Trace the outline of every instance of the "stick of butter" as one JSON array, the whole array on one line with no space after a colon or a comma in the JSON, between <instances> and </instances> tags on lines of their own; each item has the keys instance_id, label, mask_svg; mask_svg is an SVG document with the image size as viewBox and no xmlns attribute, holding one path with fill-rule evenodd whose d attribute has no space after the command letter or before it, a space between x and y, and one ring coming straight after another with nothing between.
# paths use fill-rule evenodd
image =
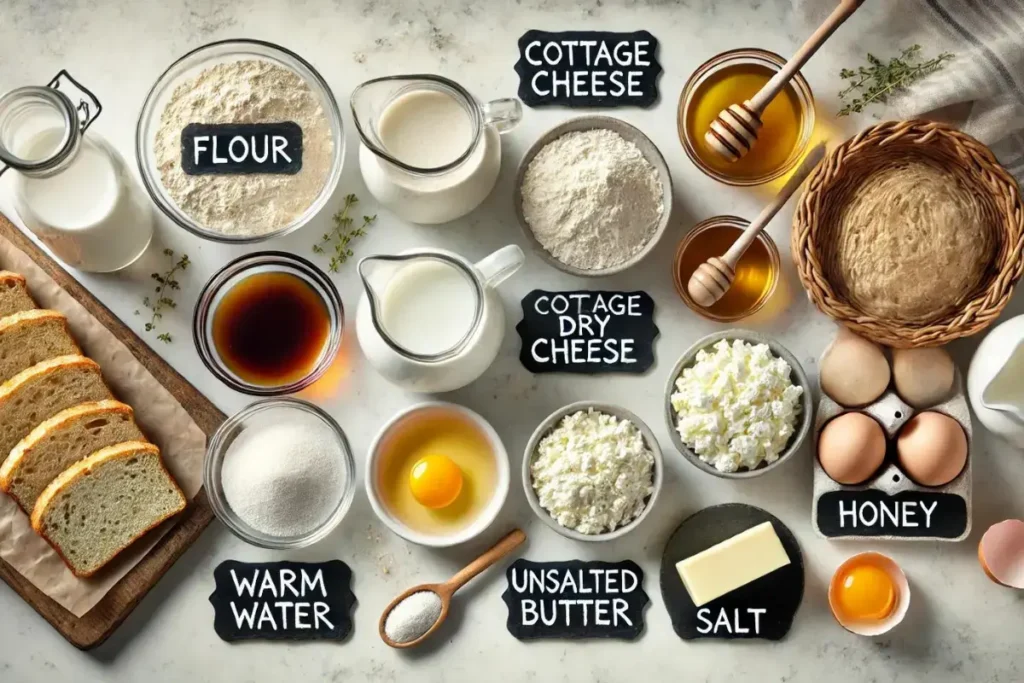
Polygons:
<instances>
[{"instance_id":1,"label":"stick of butter","mask_svg":"<svg viewBox=\"0 0 1024 683\"><path fill-rule=\"evenodd\" d=\"M790 560L771 523L764 522L676 564L677 571L695 606L700 607L775 570L790 564Z\"/></svg>"}]
</instances>

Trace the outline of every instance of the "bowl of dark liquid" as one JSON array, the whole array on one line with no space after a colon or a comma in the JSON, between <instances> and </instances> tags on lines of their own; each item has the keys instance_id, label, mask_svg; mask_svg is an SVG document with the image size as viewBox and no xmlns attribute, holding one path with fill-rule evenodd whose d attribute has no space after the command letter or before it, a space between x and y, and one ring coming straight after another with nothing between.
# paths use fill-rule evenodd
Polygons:
<instances>
[{"instance_id":1,"label":"bowl of dark liquid","mask_svg":"<svg viewBox=\"0 0 1024 683\"><path fill-rule=\"evenodd\" d=\"M310 385L325 373L339 350L344 320L342 301L335 287L325 273L305 259L282 252L259 252L236 259L214 275L201 292L194 314L193 334L200 357L213 374L230 387L249 395L272 396L294 393Z\"/></svg>"}]
</instances>

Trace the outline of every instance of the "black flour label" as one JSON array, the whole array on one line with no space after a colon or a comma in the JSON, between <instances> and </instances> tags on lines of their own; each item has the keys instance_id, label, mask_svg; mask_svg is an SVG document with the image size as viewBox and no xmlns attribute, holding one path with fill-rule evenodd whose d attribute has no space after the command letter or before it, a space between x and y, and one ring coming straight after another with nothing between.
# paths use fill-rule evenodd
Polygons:
<instances>
[{"instance_id":1,"label":"black flour label","mask_svg":"<svg viewBox=\"0 0 1024 683\"><path fill-rule=\"evenodd\" d=\"M644 292L578 291L554 292L534 290L522 300L523 318L516 328L522 342L520 357L522 364L533 373L564 372L593 374L614 372L639 374L648 370L654 362L654 341L660 332L654 323L654 300Z\"/></svg>"},{"instance_id":2,"label":"black flour label","mask_svg":"<svg viewBox=\"0 0 1024 683\"><path fill-rule=\"evenodd\" d=\"M643 571L633 561L609 562L562 561L541 563L518 559L506 571L508 586L502 597L508 608L507 628L514 637L521 640L548 638L604 638L635 639L644 629L644 608L649 599L643 588Z\"/></svg>"},{"instance_id":3,"label":"black flour label","mask_svg":"<svg viewBox=\"0 0 1024 683\"><path fill-rule=\"evenodd\" d=\"M183 172L190 175L217 174L297 174L302 168L303 137L301 127L293 122L234 124L209 124L191 123L183 129L181 137L181 160Z\"/></svg>"},{"instance_id":4,"label":"black flour label","mask_svg":"<svg viewBox=\"0 0 1024 683\"><path fill-rule=\"evenodd\" d=\"M530 107L555 104L576 107L650 106L658 99L657 78L663 69L656 59L657 39L647 31L628 33L589 31L550 32L529 30L518 41L520 56L514 67L520 78L519 98Z\"/></svg>"},{"instance_id":5,"label":"black flour label","mask_svg":"<svg viewBox=\"0 0 1024 683\"><path fill-rule=\"evenodd\" d=\"M350 613L356 597L350 590L351 570L344 562L337 560L320 563L303 563L286 561L267 563L245 563L231 560L221 563L214 571L216 588L209 598L215 609L214 628L220 638L226 641L259 639L276 640L344 639L353 628Z\"/></svg>"},{"instance_id":6,"label":"black flour label","mask_svg":"<svg viewBox=\"0 0 1024 683\"><path fill-rule=\"evenodd\" d=\"M892 495L879 490L870 489L826 492L817 501L817 522L821 533L828 537L843 536L889 536L957 538L967 531L967 509L965 500L960 496L948 493L924 491L905 491Z\"/></svg>"}]
</instances>

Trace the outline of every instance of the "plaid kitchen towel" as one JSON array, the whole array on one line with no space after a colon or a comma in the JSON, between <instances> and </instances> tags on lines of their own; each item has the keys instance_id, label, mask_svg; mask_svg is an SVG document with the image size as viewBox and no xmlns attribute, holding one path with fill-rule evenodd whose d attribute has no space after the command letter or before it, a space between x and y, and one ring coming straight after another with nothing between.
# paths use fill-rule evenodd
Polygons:
<instances>
[{"instance_id":1,"label":"plaid kitchen towel","mask_svg":"<svg viewBox=\"0 0 1024 683\"><path fill-rule=\"evenodd\" d=\"M861 10L875 6L871 29L878 29L889 48L878 47L878 56L885 59L909 44L920 44L928 58L943 52L951 52L956 56L943 69L912 85L906 93L892 100L882 117L903 119L923 117L956 123L966 132L988 145L1007 169L1020 180L1024 182L1024 0L870 0ZM820 21L835 5L834 0L794 0L797 10L809 21ZM856 14L847 25L858 20Z\"/></svg>"}]
</instances>

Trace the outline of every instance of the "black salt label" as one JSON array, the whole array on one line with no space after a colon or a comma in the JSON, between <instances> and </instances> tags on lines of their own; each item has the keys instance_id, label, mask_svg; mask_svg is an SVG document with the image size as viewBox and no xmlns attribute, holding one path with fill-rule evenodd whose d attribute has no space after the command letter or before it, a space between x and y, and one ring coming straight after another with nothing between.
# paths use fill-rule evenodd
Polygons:
<instances>
[{"instance_id":1,"label":"black salt label","mask_svg":"<svg viewBox=\"0 0 1024 683\"><path fill-rule=\"evenodd\" d=\"M230 560L222 563L214 570L215 589L209 598L215 609L214 628L219 637L226 641L261 639L282 640L344 639L352 629L351 610L356 598L350 589L352 571L343 561L336 560L320 563L303 563L287 561L266 563L247 563Z\"/></svg>"},{"instance_id":2,"label":"black salt label","mask_svg":"<svg viewBox=\"0 0 1024 683\"><path fill-rule=\"evenodd\" d=\"M635 563L629 560L614 563L593 561L534 562L519 558L506 571L508 586L502 597L508 608L507 628L514 637L521 640L548 638L604 638L635 639L644 629L644 608L649 599L643 588L643 570Z\"/></svg>"},{"instance_id":3,"label":"black salt label","mask_svg":"<svg viewBox=\"0 0 1024 683\"><path fill-rule=\"evenodd\" d=\"M648 370L654 362L654 341L660 332L654 322L654 300L644 292L578 291L554 292L535 290L522 299L523 318L516 328L522 342L520 356L523 366L534 373L561 372L592 374L617 372L639 374Z\"/></svg>"},{"instance_id":4,"label":"black salt label","mask_svg":"<svg viewBox=\"0 0 1024 683\"><path fill-rule=\"evenodd\" d=\"M905 491L892 495L876 489L831 491L822 495L817 502L817 524L822 534L828 537L845 536L886 536L958 538L967 531L967 502L960 496L948 493L927 491Z\"/></svg>"},{"instance_id":5,"label":"black salt label","mask_svg":"<svg viewBox=\"0 0 1024 683\"><path fill-rule=\"evenodd\" d=\"M576 107L652 106L658 99L657 79L662 69L656 58L658 40L648 31L627 33L591 31L548 32L530 29L520 38L518 44L520 56L514 67L520 78L518 97L530 107L555 104Z\"/></svg>"},{"instance_id":6,"label":"black salt label","mask_svg":"<svg viewBox=\"0 0 1024 683\"><path fill-rule=\"evenodd\" d=\"M220 174L297 174L302 168L303 137L301 128L296 122L233 124L209 124L191 123L183 129L181 137L181 162L183 171L189 175Z\"/></svg>"}]
</instances>

